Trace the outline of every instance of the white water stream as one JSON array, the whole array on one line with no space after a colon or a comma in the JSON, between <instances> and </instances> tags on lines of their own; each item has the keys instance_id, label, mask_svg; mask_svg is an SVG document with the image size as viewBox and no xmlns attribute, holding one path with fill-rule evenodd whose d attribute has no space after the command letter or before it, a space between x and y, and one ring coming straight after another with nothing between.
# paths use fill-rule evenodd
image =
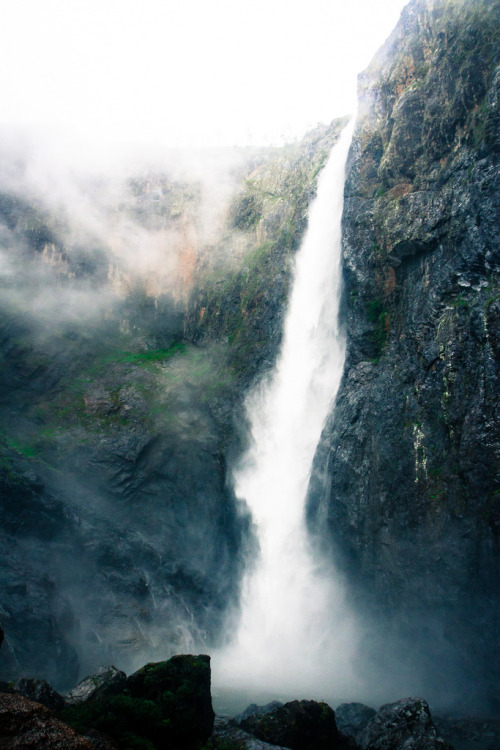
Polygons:
<instances>
[{"instance_id":1,"label":"white water stream","mask_svg":"<svg viewBox=\"0 0 500 750\"><path fill-rule=\"evenodd\" d=\"M241 616L232 644L212 659L214 686L292 694L296 697L323 697L334 692L348 693L353 684L352 661L355 639L354 623L344 604L342 587L332 569L325 570L316 560L308 541L305 525L305 501L312 462L325 420L336 396L344 364L344 340L338 326L340 282L341 223L345 164L354 126L352 121L343 132L320 176L316 198L310 209L308 228L296 259L295 276L280 355L273 375L250 395L247 406L251 427L251 447L234 472L235 492L251 509L260 547L260 558L244 579Z\"/></svg>"}]
</instances>

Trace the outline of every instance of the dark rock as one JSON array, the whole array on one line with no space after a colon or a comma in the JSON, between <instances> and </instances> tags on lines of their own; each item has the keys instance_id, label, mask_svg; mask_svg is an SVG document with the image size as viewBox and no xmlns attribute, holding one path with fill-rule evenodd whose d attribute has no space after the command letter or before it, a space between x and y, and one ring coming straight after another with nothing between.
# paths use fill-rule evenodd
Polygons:
<instances>
[{"instance_id":1,"label":"dark rock","mask_svg":"<svg viewBox=\"0 0 500 750\"><path fill-rule=\"evenodd\" d=\"M98 672L81 680L76 687L71 690L67 697L68 703L76 703L88 700L98 700L108 695L112 695L121 691L125 684L126 680L126 674L113 666L106 666L101 668Z\"/></svg>"},{"instance_id":2,"label":"dark rock","mask_svg":"<svg viewBox=\"0 0 500 750\"><path fill-rule=\"evenodd\" d=\"M247 718L254 716L261 716L283 705L280 701L274 700L264 705L251 704L240 714L233 717L236 722L240 722Z\"/></svg>"},{"instance_id":3,"label":"dark rock","mask_svg":"<svg viewBox=\"0 0 500 750\"><path fill-rule=\"evenodd\" d=\"M241 728L260 739L272 744L276 744L296 750L342 750L346 750L351 747L355 747L355 743L340 733L335 722L335 713L327 704L306 700L289 702L263 715L251 716L243 720L240 724Z\"/></svg>"},{"instance_id":4,"label":"dark rock","mask_svg":"<svg viewBox=\"0 0 500 750\"><path fill-rule=\"evenodd\" d=\"M492 719L471 717L447 716L438 715L434 713L433 720L438 734L452 744L455 750L496 750L500 745L500 721Z\"/></svg>"},{"instance_id":5,"label":"dark rock","mask_svg":"<svg viewBox=\"0 0 500 750\"><path fill-rule=\"evenodd\" d=\"M432 721L428 704L425 700L408 698L383 706L376 715L369 723L359 737L359 743L363 750L453 750L451 746L437 735L436 729Z\"/></svg>"},{"instance_id":6,"label":"dark rock","mask_svg":"<svg viewBox=\"0 0 500 750\"><path fill-rule=\"evenodd\" d=\"M90 730L84 734L85 738L90 740L95 750L120 750L118 745L108 736L102 733L95 730Z\"/></svg>"},{"instance_id":7,"label":"dark rock","mask_svg":"<svg viewBox=\"0 0 500 750\"><path fill-rule=\"evenodd\" d=\"M48 750L95 750L95 746L90 740L78 734L54 716L53 712L44 706L19 695L0 694L0 747L4 750L24 750L44 748Z\"/></svg>"},{"instance_id":8,"label":"dark rock","mask_svg":"<svg viewBox=\"0 0 500 750\"><path fill-rule=\"evenodd\" d=\"M208 744L209 750L291 750L288 748L268 743L258 739L242 729L235 726L231 720L216 716L214 726L214 730Z\"/></svg>"},{"instance_id":9,"label":"dark rock","mask_svg":"<svg viewBox=\"0 0 500 750\"><path fill-rule=\"evenodd\" d=\"M131 697L154 702L159 705L164 716L168 718L168 727L158 733L158 737L172 743L186 746L206 740L212 733L215 714L212 707L211 696L210 657L206 655L193 656L187 655L178 655L165 662L153 663L148 664L127 678L125 690Z\"/></svg>"},{"instance_id":10,"label":"dark rock","mask_svg":"<svg viewBox=\"0 0 500 750\"><path fill-rule=\"evenodd\" d=\"M411 690L427 695L433 703L462 701L469 711L500 711L496 687L500 679L500 476L497 469L500 446L500 274L500 237L498 230L500 183L497 152L491 138L498 111L500 5L498 0L467 3L456 0L411 0L403 11L398 26L360 79L358 117L347 166L343 223L344 296L341 309L347 335L346 365L339 392L316 455L308 499L310 525L347 579L352 602L369 624L372 640L362 657L383 672L391 671L392 690L409 692L403 673L414 675Z\"/></svg>"},{"instance_id":11,"label":"dark rock","mask_svg":"<svg viewBox=\"0 0 500 750\"><path fill-rule=\"evenodd\" d=\"M65 704L64 698L49 685L47 681L29 678L22 678L13 683L12 688L13 692L43 705L56 712L61 711Z\"/></svg>"},{"instance_id":12,"label":"dark rock","mask_svg":"<svg viewBox=\"0 0 500 750\"><path fill-rule=\"evenodd\" d=\"M214 715L211 702L210 683L210 660L208 656L178 655L165 662L151 663L129 676L118 692L115 685L103 691L100 697L74 703L66 707L60 717L82 734L87 734L92 729L111 737L120 747L135 743L139 746L149 743L166 750L181 748L197 748L211 736L214 722Z\"/></svg>"},{"instance_id":13,"label":"dark rock","mask_svg":"<svg viewBox=\"0 0 500 750\"><path fill-rule=\"evenodd\" d=\"M356 740L366 726L376 714L376 711L372 708L360 703L353 702L342 704L335 709L335 716L338 729L344 734L353 736Z\"/></svg>"}]
</instances>

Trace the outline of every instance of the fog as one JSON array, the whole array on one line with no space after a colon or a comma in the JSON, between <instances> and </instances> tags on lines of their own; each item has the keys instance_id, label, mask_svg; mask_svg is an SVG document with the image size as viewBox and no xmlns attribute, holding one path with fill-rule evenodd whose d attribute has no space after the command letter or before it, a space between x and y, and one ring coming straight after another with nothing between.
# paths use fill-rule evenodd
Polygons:
<instances>
[{"instance_id":1,"label":"fog","mask_svg":"<svg viewBox=\"0 0 500 750\"><path fill-rule=\"evenodd\" d=\"M192 275L200 253L214 242L224 223L228 204L248 166L249 152L245 149L217 149L176 151L164 149L147 154L141 149L116 153L103 161L94 161L86 143L72 142L76 157L65 152L64 148L30 130L21 134L6 128L0 135L0 189L3 194L4 221L0 251L0 273L5 284L4 301L26 316L30 310L41 327L54 316L69 320L101 318L107 308L139 284L149 296L169 295L185 304L192 282ZM32 256L27 246L34 242L38 253Z\"/></svg>"},{"instance_id":2,"label":"fog","mask_svg":"<svg viewBox=\"0 0 500 750\"><path fill-rule=\"evenodd\" d=\"M364 68L394 26L405 0L354 0L348 4L340 0L280 0L234 3L227 0L177 2L97 0L67 4L61 0L22 0L5 8L0 38L0 62L5 72L0 123L35 127L59 140L77 133L100 147L103 153L119 144L128 148L131 144L183 146L226 146L275 142L299 136L315 125L354 110L355 75Z\"/></svg>"}]
</instances>

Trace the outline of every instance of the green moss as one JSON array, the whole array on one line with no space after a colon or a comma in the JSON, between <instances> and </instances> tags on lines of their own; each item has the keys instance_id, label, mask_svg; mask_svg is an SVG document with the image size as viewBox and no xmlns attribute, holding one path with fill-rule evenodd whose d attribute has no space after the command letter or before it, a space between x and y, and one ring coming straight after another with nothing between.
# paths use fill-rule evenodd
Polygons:
<instances>
[{"instance_id":1,"label":"green moss","mask_svg":"<svg viewBox=\"0 0 500 750\"><path fill-rule=\"evenodd\" d=\"M371 333L372 357L372 361L378 362L387 343L389 324L389 313L386 311L380 298L377 298L367 303L367 315L368 319L373 325Z\"/></svg>"},{"instance_id":2,"label":"green moss","mask_svg":"<svg viewBox=\"0 0 500 750\"><path fill-rule=\"evenodd\" d=\"M153 737L165 730L165 722L163 713L159 705L153 701L141 698L133 698L127 695L117 695L101 701L87 701L64 708L60 715L62 720L81 734L85 734L88 729L93 728L108 734L117 741L119 747L125 749L132 748L140 750L154 750L155 744L148 737Z\"/></svg>"},{"instance_id":3,"label":"green moss","mask_svg":"<svg viewBox=\"0 0 500 750\"><path fill-rule=\"evenodd\" d=\"M186 351L186 345L182 342L177 342L166 348L148 350L141 352L133 352L120 350L116 350L105 354L93 364L92 368L85 375L80 378L78 382L92 382L93 378L88 376L95 376L100 370L111 365L120 364L127 364L144 367L148 369L155 368L159 365L178 355L183 355Z\"/></svg>"},{"instance_id":4,"label":"green moss","mask_svg":"<svg viewBox=\"0 0 500 750\"><path fill-rule=\"evenodd\" d=\"M376 299L372 300L367 303L367 315L370 322L374 323L378 321L381 315L384 311L382 301L377 297Z\"/></svg>"},{"instance_id":5,"label":"green moss","mask_svg":"<svg viewBox=\"0 0 500 750\"><path fill-rule=\"evenodd\" d=\"M3 436L4 443L7 450L14 451L19 454L27 458L36 458L37 452L36 448L33 444L27 443L21 443L6 436ZM6 465L10 463L10 459L5 458Z\"/></svg>"}]
</instances>

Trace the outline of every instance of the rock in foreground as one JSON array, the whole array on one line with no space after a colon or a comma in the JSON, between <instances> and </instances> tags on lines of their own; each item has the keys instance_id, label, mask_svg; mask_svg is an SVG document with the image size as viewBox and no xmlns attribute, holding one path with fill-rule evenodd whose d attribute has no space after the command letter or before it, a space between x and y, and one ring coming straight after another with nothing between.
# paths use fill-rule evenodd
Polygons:
<instances>
[{"instance_id":1,"label":"rock in foreground","mask_svg":"<svg viewBox=\"0 0 500 750\"><path fill-rule=\"evenodd\" d=\"M57 712L63 709L65 704L63 697L58 693L44 680L29 678L21 678L15 682L12 689L14 693L21 695L35 702L39 703L52 710Z\"/></svg>"},{"instance_id":2,"label":"rock in foreground","mask_svg":"<svg viewBox=\"0 0 500 750\"><path fill-rule=\"evenodd\" d=\"M334 711L327 704L308 700L290 702L278 707L264 715L251 716L243 720L239 726L263 741L297 750L347 750L352 746L351 741L339 732L336 724Z\"/></svg>"},{"instance_id":3,"label":"rock in foreground","mask_svg":"<svg viewBox=\"0 0 500 750\"><path fill-rule=\"evenodd\" d=\"M376 711L372 708L363 704L355 702L341 704L335 710L335 714L337 726L342 733L352 736L357 740L367 725L376 715Z\"/></svg>"},{"instance_id":4,"label":"rock in foreground","mask_svg":"<svg viewBox=\"0 0 500 750\"><path fill-rule=\"evenodd\" d=\"M96 674L86 677L78 683L78 685L69 692L68 699L68 703L77 703L88 700L98 700L108 695L119 692L124 688L126 680L126 674L113 666L104 666Z\"/></svg>"},{"instance_id":5,"label":"rock in foreground","mask_svg":"<svg viewBox=\"0 0 500 750\"><path fill-rule=\"evenodd\" d=\"M99 731L112 738L120 748L160 748L164 750L188 750L198 748L212 735L214 719L210 688L210 656L176 655L166 662L150 663L128 677L118 689L114 684L111 691L104 690L96 700L93 695L88 699L70 706L63 711L62 718L78 731L85 734L91 729ZM86 678L91 683L93 678Z\"/></svg>"},{"instance_id":6,"label":"rock in foreground","mask_svg":"<svg viewBox=\"0 0 500 750\"><path fill-rule=\"evenodd\" d=\"M38 750L42 748L53 750L95 750L94 744L88 739L79 735L71 728L56 718L51 710L22 696L15 694L0 693L0 747L4 750Z\"/></svg>"},{"instance_id":7,"label":"rock in foreground","mask_svg":"<svg viewBox=\"0 0 500 750\"><path fill-rule=\"evenodd\" d=\"M244 730L235 726L232 720L228 720L223 717L215 717L214 731L208 745L209 750L290 750L290 749L260 740Z\"/></svg>"},{"instance_id":8,"label":"rock in foreground","mask_svg":"<svg viewBox=\"0 0 500 750\"><path fill-rule=\"evenodd\" d=\"M452 746L439 737L431 718L429 707L426 701L418 698L408 698L382 706L379 712L370 722L360 736L359 742L363 750L452 750Z\"/></svg>"}]
</instances>

